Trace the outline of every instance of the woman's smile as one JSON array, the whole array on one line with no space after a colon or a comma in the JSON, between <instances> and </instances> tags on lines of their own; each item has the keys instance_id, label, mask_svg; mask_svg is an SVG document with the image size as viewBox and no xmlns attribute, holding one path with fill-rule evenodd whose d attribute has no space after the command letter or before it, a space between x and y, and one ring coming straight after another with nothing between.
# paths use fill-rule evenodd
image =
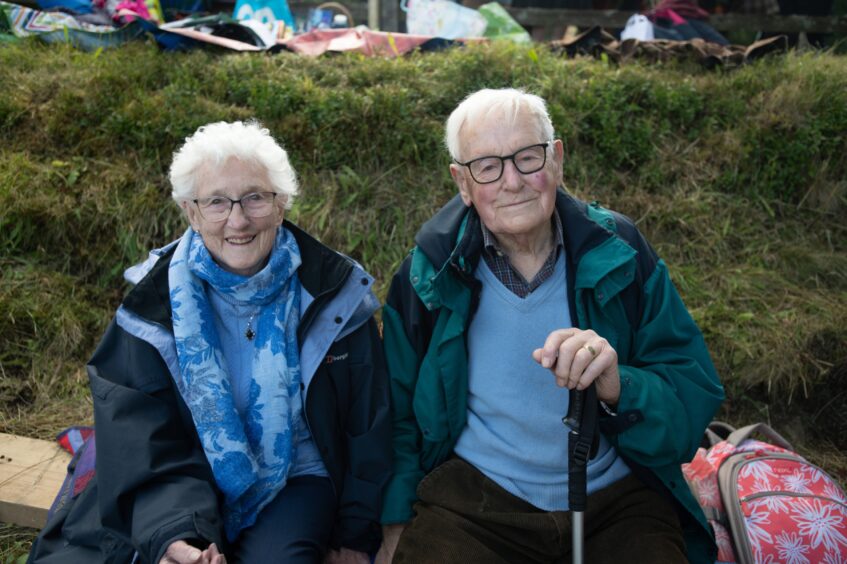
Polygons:
<instances>
[{"instance_id":1,"label":"woman's smile","mask_svg":"<svg viewBox=\"0 0 847 564\"><path fill-rule=\"evenodd\" d=\"M227 243L238 246L242 246L251 243L256 238L255 234L250 236L234 237L228 237L225 239Z\"/></svg>"}]
</instances>

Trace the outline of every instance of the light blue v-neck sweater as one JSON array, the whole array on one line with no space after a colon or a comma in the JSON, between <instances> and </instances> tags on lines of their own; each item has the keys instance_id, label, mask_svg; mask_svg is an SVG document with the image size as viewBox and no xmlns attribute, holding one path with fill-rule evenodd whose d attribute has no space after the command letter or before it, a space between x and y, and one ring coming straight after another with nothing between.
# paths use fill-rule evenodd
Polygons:
<instances>
[{"instance_id":1,"label":"light blue v-neck sweater","mask_svg":"<svg viewBox=\"0 0 847 564\"><path fill-rule=\"evenodd\" d=\"M551 331L572 326L568 303L564 253L557 260L554 274L526 298L521 298L508 290L481 260L475 274L482 283L480 304L468 332L469 370L468 420L455 448L455 453L469 462L506 490L539 508L547 511L568 509L568 486L567 429L561 421L568 409L569 393L567 389L557 387L553 375L534 361L530 353L542 345ZM603 488L628 475L629 469L605 438L601 438L599 451L588 467L588 494Z\"/></svg>"}]
</instances>

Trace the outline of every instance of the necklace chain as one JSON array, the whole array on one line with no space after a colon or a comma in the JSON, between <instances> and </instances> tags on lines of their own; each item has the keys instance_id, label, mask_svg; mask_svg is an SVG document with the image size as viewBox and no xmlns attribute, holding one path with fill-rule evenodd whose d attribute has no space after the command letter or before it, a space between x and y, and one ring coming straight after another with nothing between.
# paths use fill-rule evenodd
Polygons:
<instances>
[{"instance_id":1,"label":"necklace chain","mask_svg":"<svg viewBox=\"0 0 847 564\"><path fill-rule=\"evenodd\" d=\"M247 326L244 334L248 341L252 341L255 338L256 334L252 327L252 323L255 316L258 312L256 309L250 316L247 322Z\"/></svg>"},{"instance_id":2,"label":"necklace chain","mask_svg":"<svg viewBox=\"0 0 847 564\"><path fill-rule=\"evenodd\" d=\"M249 316L244 334L245 338L249 341L251 341L256 337L256 332L253 327L252 323L261 308L261 303ZM224 292L217 292L218 295L226 302L232 306L238 311L239 306L243 304L233 299Z\"/></svg>"}]
</instances>

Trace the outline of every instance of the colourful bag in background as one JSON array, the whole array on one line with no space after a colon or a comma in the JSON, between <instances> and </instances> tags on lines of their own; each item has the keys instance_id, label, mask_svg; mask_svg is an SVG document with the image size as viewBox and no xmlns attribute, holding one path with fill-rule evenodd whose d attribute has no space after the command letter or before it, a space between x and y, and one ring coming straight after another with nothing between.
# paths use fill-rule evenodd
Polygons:
<instances>
[{"instance_id":1,"label":"colourful bag in background","mask_svg":"<svg viewBox=\"0 0 847 564\"><path fill-rule=\"evenodd\" d=\"M290 29L294 29L295 23L292 14L288 5L287 0L237 0L233 13L233 18L237 20L256 20L268 26L273 35L282 36L277 29L279 25L277 22L282 22Z\"/></svg>"},{"instance_id":2,"label":"colourful bag in background","mask_svg":"<svg viewBox=\"0 0 847 564\"><path fill-rule=\"evenodd\" d=\"M484 34L485 38L498 39L504 39L512 41L516 43L531 43L531 38L528 32L497 2L491 2L483 5L478 8L479 13L484 17L487 22Z\"/></svg>"},{"instance_id":3,"label":"colourful bag in background","mask_svg":"<svg viewBox=\"0 0 847 564\"><path fill-rule=\"evenodd\" d=\"M455 39L481 37L485 31L487 23L485 18L477 11L447 0L408 0L406 7L401 3L401 8L407 12L407 29L409 34L430 36L448 39Z\"/></svg>"},{"instance_id":4,"label":"colourful bag in background","mask_svg":"<svg viewBox=\"0 0 847 564\"><path fill-rule=\"evenodd\" d=\"M718 547L718 561L746 564L756 562L795 562L818 563L847 561L847 495L828 474L796 453L787 441L767 425L759 423L736 430L725 423L713 422L707 431L705 441L711 447L699 449L692 462L682 466L685 477L714 531ZM758 432L770 441L764 442L749 438Z\"/></svg>"}]
</instances>

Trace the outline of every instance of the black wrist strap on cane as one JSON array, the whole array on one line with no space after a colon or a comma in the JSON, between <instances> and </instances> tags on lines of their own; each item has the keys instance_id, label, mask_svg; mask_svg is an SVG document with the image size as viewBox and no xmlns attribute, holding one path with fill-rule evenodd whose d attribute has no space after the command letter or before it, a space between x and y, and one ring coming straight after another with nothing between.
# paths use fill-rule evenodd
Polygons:
<instances>
[{"instance_id":1,"label":"black wrist strap on cane","mask_svg":"<svg viewBox=\"0 0 847 564\"><path fill-rule=\"evenodd\" d=\"M562 422L570 429L568 436L568 447L569 463L568 467L569 491L569 510L574 511L585 511L587 503L587 465L589 460L596 455L599 444L598 419L598 404L596 388L594 384L582 391L571 390L568 413Z\"/></svg>"}]
</instances>

